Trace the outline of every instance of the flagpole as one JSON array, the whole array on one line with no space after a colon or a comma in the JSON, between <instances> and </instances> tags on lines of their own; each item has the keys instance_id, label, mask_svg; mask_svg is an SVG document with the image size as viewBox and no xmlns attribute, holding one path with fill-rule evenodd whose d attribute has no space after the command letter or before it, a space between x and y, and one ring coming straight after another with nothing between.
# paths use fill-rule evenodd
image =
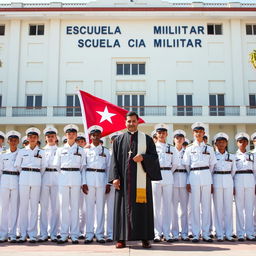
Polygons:
<instances>
[{"instance_id":1,"label":"flagpole","mask_svg":"<svg viewBox=\"0 0 256 256\"><path fill-rule=\"evenodd\" d=\"M78 91L78 96L80 103L80 105L82 113L82 117L83 121L84 129L85 134L86 142L89 143L89 139L88 128L87 124L86 113L84 108L84 104L83 103L81 93L79 89Z\"/></svg>"}]
</instances>

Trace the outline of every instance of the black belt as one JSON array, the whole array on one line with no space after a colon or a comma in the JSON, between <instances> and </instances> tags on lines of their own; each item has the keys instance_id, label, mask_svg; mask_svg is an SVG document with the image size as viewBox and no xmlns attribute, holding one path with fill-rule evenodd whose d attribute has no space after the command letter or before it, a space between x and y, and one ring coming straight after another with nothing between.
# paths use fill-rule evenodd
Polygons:
<instances>
[{"instance_id":1,"label":"black belt","mask_svg":"<svg viewBox=\"0 0 256 256\"><path fill-rule=\"evenodd\" d=\"M87 168L86 171L93 172L103 172L101 173L105 172L105 169L99 169Z\"/></svg>"},{"instance_id":2,"label":"black belt","mask_svg":"<svg viewBox=\"0 0 256 256\"><path fill-rule=\"evenodd\" d=\"M169 167L160 167L160 170L171 170L173 168Z\"/></svg>"},{"instance_id":3,"label":"black belt","mask_svg":"<svg viewBox=\"0 0 256 256\"><path fill-rule=\"evenodd\" d=\"M203 166L205 167L201 167L191 168L190 171L200 170L204 170L209 169L209 166Z\"/></svg>"},{"instance_id":4,"label":"black belt","mask_svg":"<svg viewBox=\"0 0 256 256\"><path fill-rule=\"evenodd\" d=\"M187 169L177 169L173 172L184 173L188 172L185 170Z\"/></svg>"},{"instance_id":5,"label":"black belt","mask_svg":"<svg viewBox=\"0 0 256 256\"><path fill-rule=\"evenodd\" d=\"M253 171L251 170L242 170L240 171L236 171L235 175L236 174L253 174Z\"/></svg>"},{"instance_id":6,"label":"black belt","mask_svg":"<svg viewBox=\"0 0 256 256\"><path fill-rule=\"evenodd\" d=\"M222 171L224 172L220 171L214 171L214 174L223 174L221 175L227 174L231 174L231 171Z\"/></svg>"},{"instance_id":7,"label":"black belt","mask_svg":"<svg viewBox=\"0 0 256 256\"><path fill-rule=\"evenodd\" d=\"M57 172L58 170L54 168L46 168L45 171L48 172Z\"/></svg>"},{"instance_id":8,"label":"black belt","mask_svg":"<svg viewBox=\"0 0 256 256\"><path fill-rule=\"evenodd\" d=\"M19 172L11 171L3 171L3 174L12 175L14 175L19 176Z\"/></svg>"},{"instance_id":9,"label":"black belt","mask_svg":"<svg viewBox=\"0 0 256 256\"><path fill-rule=\"evenodd\" d=\"M80 169L78 168L61 168L62 171L80 171Z\"/></svg>"},{"instance_id":10,"label":"black belt","mask_svg":"<svg viewBox=\"0 0 256 256\"><path fill-rule=\"evenodd\" d=\"M35 172L40 172L40 169L34 168L22 168L22 171L26 171Z\"/></svg>"}]
</instances>

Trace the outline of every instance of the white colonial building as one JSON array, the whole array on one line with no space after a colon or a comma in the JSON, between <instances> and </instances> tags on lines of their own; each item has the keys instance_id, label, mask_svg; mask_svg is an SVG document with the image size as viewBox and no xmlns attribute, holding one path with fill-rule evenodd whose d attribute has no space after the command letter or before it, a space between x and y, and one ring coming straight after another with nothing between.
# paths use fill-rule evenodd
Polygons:
<instances>
[{"instance_id":1,"label":"white colonial building","mask_svg":"<svg viewBox=\"0 0 256 256\"><path fill-rule=\"evenodd\" d=\"M232 141L230 149L235 150L234 137L239 130L252 134L256 129L256 71L249 62L249 53L256 48L256 3L241 3L237 2L221 3L210 3L217 1L183 3L179 0L175 2L156 0L98 0L87 3L71 4L58 2L44 3L37 1L33 4L18 3L0 4L0 130L5 132L11 129L18 129L24 136L24 131L32 125L42 130L48 125L54 125L63 136L63 126L69 123L78 124L83 129L80 109L76 91L80 89L124 107L138 111L147 123L142 126L142 130L150 134L155 124L163 122L168 124L171 132L176 129L183 129L188 133L188 138L192 140L191 124L199 120L209 125L207 131L211 139L215 133L221 131L228 133Z\"/></svg>"}]
</instances>

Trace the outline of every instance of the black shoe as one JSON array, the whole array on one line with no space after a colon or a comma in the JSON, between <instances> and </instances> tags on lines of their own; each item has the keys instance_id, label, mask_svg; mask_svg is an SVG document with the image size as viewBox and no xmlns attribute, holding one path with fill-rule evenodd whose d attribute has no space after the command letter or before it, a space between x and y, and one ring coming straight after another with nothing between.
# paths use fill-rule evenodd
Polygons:
<instances>
[{"instance_id":1,"label":"black shoe","mask_svg":"<svg viewBox=\"0 0 256 256\"><path fill-rule=\"evenodd\" d=\"M60 239L57 241L57 244L64 244L68 242L68 239L64 240Z\"/></svg>"},{"instance_id":2,"label":"black shoe","mask_svg":"<svg viewBox=\"0 0 256 256\"><path fill-rule=\"evenodd\" d=\"M218 241L216 242L224 242L224 240L220 238L216 240Z\"/></svg>"},{"instance_id":3,"label":"black shoe","mask_svg":"<svg viewBox=\"0 0 256 256\"><path fill-rule=\"evenodd\" d=\"M213 239L215 237L213 236L215 235L211 234L208 236Z\"/></svg>"},{"instance_id":4,"label":"black shoe","mask_svg":"<svg viewBox=\"0 0 256 256\"><path fill-rule=\"evenodd\" d=\"M237 237L237 235L233 234L232 236L235 240Z\"/></svg>"},{"instance_id":5,"label":"black shoe","mask_svg":"<svg viewBox=\"0 0 256 256\"><path fill-rule=\"evenodd\" d=\"M193 235L191 234L187 236L189 237L187 238L193 239Z\"/></svg>"},{"instance_id":6,"label":"black shoe","mask_svg":"<svg viewBox=\"0 0 256 256\"><path fill-rule=\"evenodd\" d=\"M61 239L61 235L57 235L57 239Z\"/></svg>"},{"instance_id":7,"label":"black shoe","mask_svg":"<svg viewBox=\"0 0 256 256\"><path fill-rule=\"evenodd\" d=\"M48 240L48 238L44 238L46 239L39 239L38 242L40 243L49 241Z\"/></svg>"},{"instance_id":8,"label":"black shoe","mask_svg":"<svg viewBox=\"0 0 256 256\"><path fill-rule=\"evenodd\" d=\"M27 240L26 237L25 239L20 239L16 242L20 243L24 243L28 241Z\"/></svg>"},{"instance_id":9,"label":"black shoe","mask_svg":"<svg viewBox=\"0 0 256 256\"><path fill-rule=\"evenodd\" d=\"M245 240L245 239L241 237L239 238L238 239L239 242L244 242Z\"/></svg>"},{"instance_id":10,"label":"black shoe","mask_svg":"<svg viewBox=\"0 0 256 256\"><path fill-rule=\"evenodd\" d=\"M174 239L170 238L168 239L164 239L167 241L165 242L172 243L174 242Z\"/></svg>"},{"instance_id":11,"label":"black shoe","mask_svg":"<svg viewBox=\"0 0 256 256\"><path fill-rule=\"evenodd\" d=\"M214 242L213 241L211 238L207 239L203 238L203 241L210 243Z\"/></svg>"},{"instance_id":12,"label":"black shoe","mask_svg":"<svg viewBox=\"0 0 256 256\"><path fill-rule=\"evenodd\" d=\"M185 237L187 238L181 238L182 241L190 241L189 237Z\"/></svg>"},{"instance_id":13,"label":"black shoe","mask_svg":"<svg viewBox=\"0 0 256 256\"><path fill-rule=\"evenodd\" d=\"M79 244L79 241L77 240L72 240L72 244Z\"/></svg>"},{"instance_id":14,"label":"black shoe","mask_svg":"<svg viewBox=\"0 0 256 256\"><path fill-rule=\"evenodd\" d=\"M31 239L30 238L29 243L35 244L37 241L35 239Z\"/></svg>"},{"instance_id":15,"label":"black shoe","mask_svg":"<svg viewBox=\"0 0 256 256\"><path fill-rule=\"evenodd\" d=\"M250 238L246 237L246 240L249 241L256 241L256 240L255 236L254 238Z\"/></svg>"},{"instance_id":16,"label":"black shoe","mask_svg":"<svg viewBox=\"0 0 256 256\"><path fill-rule=\"evenodd\" d=\"M58 239L57 238L53 238L52 240L51 238L51 242L57 243L58 241Z\"/></svg>"},{"instance_id":17,"label":"black shoe","mask_svg":"<svg viewBox=\"0 0 256 256\"><path fill-rule=\"evenodd\" d=\"M98 240L97 241L97 242L102 244L106 242L105 241L104 239L100 239Z\"/></svg>"},{"instance_id":18,"label":"black shoe","mask_svg":"<svg viewBox=\"0 0 256 256\"><path fill-rule=\"evenodd\" d=\"M192 241L194 243L198 243L199 241L199 239L197 238L193 238Z\"/></svg>"},{"instance_id":19,"label":"black shoe","mask_svg":"<svg viewBox=\"0 0 256 256\"><path fill-rule=\"evenodd\" d=\"M84 242L84 244L89 244L93 242L93 239L89 240L90 239L86 239Z\"/></svg>"},{"instance_id":20,"label":"black shoe","mask_svg":"<svg viewBox=\"0 0 256 256\"><path fill-rule=\"evenodd\" d=\"M0 243L4 243L9 241L6 239L2 240L0 240Z\"/></svg>"},{"instance_id":21,"label":"black shoe","mask_svg":"<svg viewBox=\"0 0 256 256\"><path fill-rule=\"evenodd\" d=\"M158 238L155 238L153 241L156 243L158 243L162 241Z\"/></svg>"},{"instance_id":22,"label":"black shoe","mask_svg":"<svg viewBox=\"0 0 256 256\"><path fill-rule=\"evenodd\" d=\"M109 243L113 242L113 239L108 238L107 237L106 242Z\"/></svg>"},{"instance_id":23,"label":"black shoe","mask_svg":"<svg viewBox=\"0 0 256 256\"><path fill-rule=\"evenodd\" d=\"M84 240L85 238L85 236L84 235L80 235L79 238L79 240Z\"/></svg>"}]
</instances>

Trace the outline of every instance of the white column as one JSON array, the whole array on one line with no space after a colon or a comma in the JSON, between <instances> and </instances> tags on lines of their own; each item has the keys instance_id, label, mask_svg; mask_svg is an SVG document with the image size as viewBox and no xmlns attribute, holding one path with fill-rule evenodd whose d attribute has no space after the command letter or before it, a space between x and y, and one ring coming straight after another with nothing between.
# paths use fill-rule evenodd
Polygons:
<instances>
[{"instance_id":1,"label":"white column","mask_svg":"<svg viewBox=\"0 0 256 256\"><path fill-rule=\"evenodd\" d=\"M18 93L19 91L18 89L20 65L20 45L21 25L21 21L19 20L11 20L10 23L10 28L8 46L9 50L8 55L8 83L7 102L6 106L17 106Z\"/></svg>"},{"instance_id":2,"label":"white column","mask_svg":"<svg viewBox=\"0 0 256 256\"><path fill-rule=\"evenodd\" d=\"M171 144L173 144L173 137L174 125L172 124L167 124L168 126L168 133L167 142Z\"/></svg>"},{"instance_id":3,"label":"white column","mask_svg":"<svg viewBox=\"0 0 256 256\"><path fill-rule=\"evenodd\" d=\"M45 95L47 95L47 105L50 106L54 106L58 105L58 98L57 96L59 92L59 75L60 43L60 35L61 27L60 20L51 20L49 24L49 48L48 55L49 53L48 60L48 81L47 88L48 86L47 92L47 94L45 90Z\"/></svg>"},{"instance_id":4,"label":"white column","mask_svg":"<svg viewBox=\"0 0 256 256\"><path fill-rule=\"evenodd\" d=\"M243 38L241 30L241 22L238 18L237 20L231 20L230 24L231 32L231 37L230 41L232 42L231 44L232 70L232 74L233 82L232 80L233 90L233 103L234 101L236 105L246 105L245 102L243 76L243 66L242 51L243 53L242 44L242 38Z\"/></svg>"}]
</instances>

